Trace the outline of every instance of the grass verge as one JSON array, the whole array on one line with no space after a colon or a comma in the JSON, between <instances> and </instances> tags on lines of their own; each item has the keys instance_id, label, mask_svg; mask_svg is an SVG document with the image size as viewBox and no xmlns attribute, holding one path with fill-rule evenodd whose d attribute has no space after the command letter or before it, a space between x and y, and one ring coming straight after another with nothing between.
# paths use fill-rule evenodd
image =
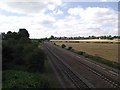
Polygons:
<instances>
[{"instance_id":1,"label":"grass verge","mask_svg":"<svg viewBox=\"0 0 120 90\"><path fill-rule=\"evenodd\" d=\"M108 60L105 59L98 56L94 56L86 53L87 52L79 51L72 51L75 53L79 55L81 55L92 60L99 62L103 64L107 65L116 69L119 69L120 71L120 63L115 62Z\"/></svg>"},{"instance_id":2,"label":"grass verge","mask_svg":"<svg viewBox=\"0 0 120 90\"><path fill-rule=\"evenodd\" d=\"M5 70L4 72L3 70L3 75L4 75L2 79L3 87L2 85L3 89L4 90L4 88L48 88L49 86L48 79L47 81L46 77L38 73L31 73L22 71L10 70Z\"/></svg>"}]
</instances>

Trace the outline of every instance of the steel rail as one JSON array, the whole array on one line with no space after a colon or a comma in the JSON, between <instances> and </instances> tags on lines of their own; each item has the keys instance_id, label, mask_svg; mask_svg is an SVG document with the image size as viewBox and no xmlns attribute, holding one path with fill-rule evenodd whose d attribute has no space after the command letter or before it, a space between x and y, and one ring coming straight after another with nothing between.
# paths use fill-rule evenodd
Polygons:
<instances>
[{"instance_id":1,"label":"steel rail","mask_svg":"<svg viewBox=\"0 0 120 90\"><path fill-rule=\"evenodd\" d=\"M65 75L66 73L66 75L73 83L77 88L96 88L84 78L81 76L76 72L67 64L61 59L57 56L55 55L53 51L52 51L46 46L45 46L52 55L56 57L59 67L61 68L64 73Z\"/></svg>"}]
</instances>

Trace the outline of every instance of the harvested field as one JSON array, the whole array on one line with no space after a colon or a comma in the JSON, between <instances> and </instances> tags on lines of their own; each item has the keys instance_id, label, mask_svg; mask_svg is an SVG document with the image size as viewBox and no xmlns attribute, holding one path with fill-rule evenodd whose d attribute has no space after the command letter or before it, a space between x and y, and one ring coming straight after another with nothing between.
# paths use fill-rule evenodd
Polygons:
<instances>
[{"instance_id":1,"label":"harvested field","mask_svg":"<svg viewBox=\"0 0 120 90\"><path fill-rule=\"evenodd\" d=\"M49 40L52 42L65 42L69 43L67 42L72 43L82 43L86 42L91 43L111 43L120 44L120 39L109 40L107 39L84 39L82 40Z\"/></svg>"},{"instance_id":2,"label":"harvested field","mask_svg":"<svg viewBox=\"0 0 120 90\"><path fill-rule=\"evenodd\" d=\"M79 51L83 51L91 55L93 55L98 56L111 61L118 62L118 45L120 44L108 43L110 44L106 43L84 43L86 42L82 43L69 43L65 42L67 43L63 42L54 42L58 45L60 45L64 44L68 47L71 47L75 50Z\"/></svg>"}]
</instances>

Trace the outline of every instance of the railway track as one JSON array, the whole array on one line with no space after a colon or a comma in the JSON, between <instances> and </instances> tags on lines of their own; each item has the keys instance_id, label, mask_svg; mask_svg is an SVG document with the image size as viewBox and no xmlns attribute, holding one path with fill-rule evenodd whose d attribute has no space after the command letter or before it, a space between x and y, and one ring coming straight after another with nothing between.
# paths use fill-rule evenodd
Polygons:
<instances>
[{"instance_id":1,"label":"railway track","mask_svg":"<svg viewBox=\"0 0 120 90\"><path fill-rule=\"evenodd\" d=\"M82 64L86 66L86 68L95 74L100 77L105 81L109 83L109 84L115 88L120 88L120 82L116 81L110 77L104 74L99 71L98 71L95 69L90 67L90 66L83 63ZM80 63L81 63L81 62L80 61Z\"/></svg>"},{"instance_id":2,"label":"railway track","mask_svg":"<svg viewBox=\"0 0 120 90\"><path fill-rule=\"evenodd\" d=\"M73 70L72 69L71 67L64 62L62 61L64 60L62 60L57 56L47 47L46 47L51 54L56 58L56 62L58 66L58 67L69 79L74 85L76 88L93 88L95 87L82 77L78 75L78 73ZM53 62L53 61L52 60L52 62ZM54 60L54 62L55 62L55 61Z\"/></svg>"},{"instance_id":3,"label":"railway track","mask_svg":"<svg viewBox=\"0 0 120 90\"><path fill-rule=\"evenodd\" d=\"M56 59L57 63L61 69L66 75L73 83L77 88L95 88L95 86L82 77L76 72L74 72L76 71L72 69L74 68L69 67L71 66L67 64L69 63L63 61L62 59L65 59L63 58L58 57L56 53L52 51L53 50L49 47L50 48L46 47L53 56L56 57L57 61ZM106 75L102 73L98 70L98 71L95 69L84 63L81 62L77 63L83 66L83 67L90 71L92 71L90 72L96 75L96 76L102 79L106 82L111 86L114 88L120 88L120 83L116 81L112 78L107 75Z\"/></svg>"}]
</instances>

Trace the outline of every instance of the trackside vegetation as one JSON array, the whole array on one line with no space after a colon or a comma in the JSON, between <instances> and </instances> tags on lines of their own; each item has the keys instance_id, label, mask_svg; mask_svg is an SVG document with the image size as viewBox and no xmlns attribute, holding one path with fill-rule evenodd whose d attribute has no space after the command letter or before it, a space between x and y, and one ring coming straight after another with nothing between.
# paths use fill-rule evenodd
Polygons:
<instances>
[{"instance_id":1,"label":"trackside vegetation","mask_svg":"<svg viewBox=\"0 0 120 90\"><path fill-rule=\"evenodd\" d=\"M120 63L110 61L98 56L94 56L82 51L73 51L79 55L81 55L92 60L105 64L109 66L120 70Z\"/></svg>"},{"instance_id":2,"label":"trackside vegetation","mask_svg":"<svg viewBox=\"0 0 120 90\"><path fill-rule=\"evenodd\" d=\"M77 51L73 49L72 48L72 47L65 48L64 46L65 49L73 52L79 55L81 55L92 60L99 62L103 64L107 65L116 69L119 69L120 71L120 63L114 62L103 58L98 56L91 55L83 51ZM66 44L62 44L61 47L64 48L62 47ZM58 44L57 46L59 46Z\"/></svg>"},{"instance_id":3,"label":"trackside vegetation","mask_svg":"<svg viewBox=\"0 0 120 90\"><path fill-rule=\"evenodd\" d=\"M3 71L3 76L4 74L3 79L3 88L45 88L49 86L48 82L47 81L46 77L44 77L44 76L37 73L33 74L35 73L30 73L23 71L9 70L5 71Z\"/></svg>"},{"instance_id":4,"label":"trackside vegetation","mask_svg":"<svg viewBox=\"0 0 120 90\"><path fill-rule=\"evenodd\" d=\"M2 86L3 90L6 88L47 88L49 87L49 83L47 79L42 73L44 73L44 65L46 58L46 56L42 49L39 46L39 42L34 41L29 38L29 34L27 30L25 29L19 29L19 31L17 32L13 32L9 31L5 34L6 33L2 33L2 71L3 69L2 76L3 76L2 81Z\"/></svg>"}]
</instances>

